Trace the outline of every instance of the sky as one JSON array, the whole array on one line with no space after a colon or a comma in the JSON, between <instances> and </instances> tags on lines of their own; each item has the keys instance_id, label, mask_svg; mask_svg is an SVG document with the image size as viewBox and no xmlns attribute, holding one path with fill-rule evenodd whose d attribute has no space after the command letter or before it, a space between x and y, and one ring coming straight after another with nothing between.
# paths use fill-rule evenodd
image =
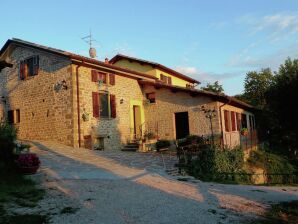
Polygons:
<instances>
[{"instance_id":1,"label":"sky","mask_svg":"<svg viewBox=\"0 0 298 224\"><path fill-rule=\"evenodd\" d=\"M88 57L88 45L81 38L88 35L91 28L99 61L106 57L110 58L119 53L157 62L171 68L175 69L200 81L202 86L217 80L222 84L226 94L233 95L243 92L245 74L250 71L257 71L269 67L274 71L284 62L287 57L298 58L298 0L204 0L135 0L91 1L63 0L39 1L35 0L19 1L0 1L0 45L3 46L7 39L17 38L83 55Z\"/></svg>"}]
</instances>

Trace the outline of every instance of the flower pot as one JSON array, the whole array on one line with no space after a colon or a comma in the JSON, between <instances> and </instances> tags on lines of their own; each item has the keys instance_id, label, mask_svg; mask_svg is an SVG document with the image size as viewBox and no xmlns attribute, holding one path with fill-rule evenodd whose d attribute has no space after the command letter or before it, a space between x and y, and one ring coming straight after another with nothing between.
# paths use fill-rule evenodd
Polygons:
<instances>
[{"instance_id":1,"label":"flower pot","mask_svg":"<svg viewBox=\"0 0 298 224\"><path fill-rule=\"evenodd\" d=\"M37 171L39 167L40 166L27 167L23 167L19 166L18 168L20 173L25 174L23 175L28 175L35 174Z\"/></svg>"},{"instance_id":2,"label":"flower pot","mask_svg":"<svg viewBox=\"0 0 298 224\"><path fill-rule=\"evenodd\" d=\"M243 136L247 136L248 135L248 131L246 130L242 131L241 132L242 137Z\"/></svg>"}]
</instances>

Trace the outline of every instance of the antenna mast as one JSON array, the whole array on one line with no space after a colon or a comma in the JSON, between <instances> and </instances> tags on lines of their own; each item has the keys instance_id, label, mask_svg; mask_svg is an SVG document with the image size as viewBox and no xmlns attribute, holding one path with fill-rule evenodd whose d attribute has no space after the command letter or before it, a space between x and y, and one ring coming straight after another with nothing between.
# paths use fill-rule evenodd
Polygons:
<instances>
[{"instance_id":1,"label":"antenna mast","mask_svg":"<svg viewBox=\"0 0 298 224\"><path fill-rule=\"evenodd\" d=\"M90 28L90 32L89 35L82 38L81 39L89 45L89 55L91 58L95 58L97 57L96 52L96 50L93 46L92 48L92 43L96 41L96 40L92 38L92 33Z\"/></svg>"}]
</instances>

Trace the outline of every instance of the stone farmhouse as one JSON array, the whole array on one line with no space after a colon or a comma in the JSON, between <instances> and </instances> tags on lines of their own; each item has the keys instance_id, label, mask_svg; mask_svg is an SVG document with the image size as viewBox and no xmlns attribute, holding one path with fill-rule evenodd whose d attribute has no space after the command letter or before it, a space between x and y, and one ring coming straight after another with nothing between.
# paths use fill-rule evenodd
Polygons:
<instances>
[{"instance_id":1,"label":"stone farmhouse","mask_svg":"<svg viewBox=\"0 0 298 224\"><path fill-rule=\"evenodd\" d=\"M56 141L67 145L76 147L114 149L119 150L132 141L146 137L173 140L183 138L190 134L211 136L211 123L213 132L222 144L232 147L239 145L252 146L252 137L255 133L254 109L252 106L226 95L196 89L195 86L200 82L160 64L122 55L117 55L110 60L101 61L60 50L17 39L9 39L2 48L0 52L0 119L6 119L18 129L18 138L23 139ZM210 121L202 110L202 106L214 110L214 117ZM241 128L247 128L250 134L244 138L240 133Z\"/></svg>"}]
</instances>

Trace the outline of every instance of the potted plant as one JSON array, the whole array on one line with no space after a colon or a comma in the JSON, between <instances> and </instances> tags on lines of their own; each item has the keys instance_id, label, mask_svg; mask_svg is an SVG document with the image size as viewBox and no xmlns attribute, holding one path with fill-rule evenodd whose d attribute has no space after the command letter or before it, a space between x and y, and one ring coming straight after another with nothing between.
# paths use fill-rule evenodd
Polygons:
<instances>
[{"instance_id":1,"label":"potted plant","mask_svg":"<svg viewBox=\"0 0 298 224\"><path fill-rule=\"evenodd\" d=\"M156 143L156 149L157 151L164 150L168 149L171 144L170 145L170 141L166 140L158 140Z\"/></svg>"},{"instance_id":2,"label":"potted plant","mask_svg":"<svg viewBox=\"0 0 298 224\"><path fill-rule=\"evenodd\" d=\"M26 154L20 154L16 162L20 172L23 174L27 175L31 174L35 174L37 171L40 165L40 161L37 155L32 153L28 153Z\"/></svg>"},{"instance_id":3,"label":"potted plant","mask_svg":"<svg viewBox=\"0 0 298 224\"><path fill-rule=\"evenodd\" d=\"M242 128L240 133L241 133L242 136L247 136L248 134L248 129L246 128Z\"/></svg>"}]
</instances>

